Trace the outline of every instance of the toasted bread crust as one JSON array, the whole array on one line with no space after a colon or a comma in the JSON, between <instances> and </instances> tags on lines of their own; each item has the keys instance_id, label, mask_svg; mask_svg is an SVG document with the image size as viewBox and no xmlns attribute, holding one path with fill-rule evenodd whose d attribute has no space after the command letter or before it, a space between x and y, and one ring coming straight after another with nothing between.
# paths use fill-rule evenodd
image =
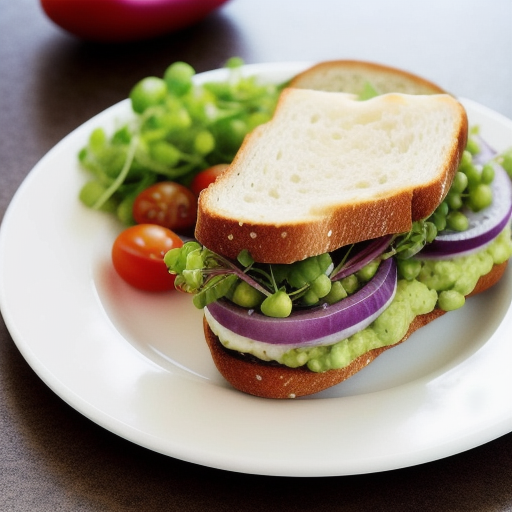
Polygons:
<instances>
[{"instance_id":1,"label":"toasted bread crust","mask_svg":"<svg viewBox=\"0 0 512 512\"><path fill-rule=\"evenodd\" d=\"M359 75L361 83L374 77L385 82L390 81L402 83L402 87L390 92L400 92L420 94L438 94L447 92L434 83L416 75L400 69L372 62L349 60L333 60L319 63L295 76L289 84L290 87L303 88L321 88L327 90L339 90L335 87L340 83L336 81L336 74L348 74L354 76ZM379 91L382 93L389 91Z\"/></svg>"},{"instance_id":2,"label":"toasted bread crust","mask_svg":"<svg viewBox=\"0 0 512 512\"><path fill-rule=\"evenodd\" d=\"M417 316L410 326L405 336L396 344L371 350L356 359L347 367L322 373L316 373L303 368L294 369L282 365L255 362L253 358L244 360L242 356L236 355L225 349L211 330L206 320L203 321L205 337L217 369L233 387L243 392L260 397L278 399L299 397L317 393L338 384L352 376L361 370L385 351L405 341L414 332L446 313L438 308L429 313ZM483 292L498 282L501 278L507 266L507 261L499 265L495 265L488 274L480 278L475 288L468 297Z\"/></svg>"},{"instance_id":3,"label":"toasted bread crust","mask_svg":"<svg viewBox=\"0 0 512 512\"><path fill-rule=\"evenodd\" d=\"M214 212L199 208L195 236L204 246L234 260L243 249L249 250L253 258L260 263L291 263L313 256L332 251L345 245L390 234L405 232L410 230L412 194L408 192L403 192L386 201L380 201L378 205L368 202L361 202L350 207L333 211L331 216L311 222L298 222L294 224L276 225L257 223L241 223L236 220L223 217ZM440 203L438 191L436 190L431 194L436 205Z\"/></svg>"}]
</instances>

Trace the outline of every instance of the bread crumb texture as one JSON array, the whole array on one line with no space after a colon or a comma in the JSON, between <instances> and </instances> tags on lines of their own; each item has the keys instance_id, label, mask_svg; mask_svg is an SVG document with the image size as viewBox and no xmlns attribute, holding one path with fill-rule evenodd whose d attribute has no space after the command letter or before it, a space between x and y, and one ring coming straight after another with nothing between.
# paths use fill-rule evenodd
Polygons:
<instances>
[{"instance_id":1,"label":"bread crumb texture","mask_svg":"<svg viewBox=\"0 0 512 512\"><path fill-rule=\"evenodd\" d=\"M307 220L324 215L334 207L356 203L361 201L391 197L401 190L412 190L438 178L453 147L460 125L453 123L457 102L448 96L412 96L389 94L366 101L357 101L353 95L340 93L288 89L273 120L259 128L244 146L220 186L209 189L209 205L222 216L238 216L239 222L283 223Z\"/></svg>"}]
</instances>

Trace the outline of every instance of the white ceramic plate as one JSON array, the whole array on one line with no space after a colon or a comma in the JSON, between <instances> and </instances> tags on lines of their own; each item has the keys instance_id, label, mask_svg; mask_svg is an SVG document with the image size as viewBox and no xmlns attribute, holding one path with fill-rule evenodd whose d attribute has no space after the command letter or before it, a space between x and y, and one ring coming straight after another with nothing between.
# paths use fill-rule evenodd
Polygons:
<instances>
[{"instance_id":1,"label":"white ceramic plate","mask_svg":"<svg viewBox=\"0 0 512 512\"><path fill-rule=\"evenodd\" d=\"M154 296L130 289L114 273L110 264L110 245L121 227L107 215L86 209L76 199L85 177L77 165L77 154L94 127L112 128L118 121L131 116L127 100L98 115L66 137L38 163L17 192L5 216L0 237L0 300L3 316L17 346L32 368L60 397L91 420L126 439L160 453L207 466L255 474L299 476L343 475L382 471L419 464L470 449L512 431L512 306L512 273L510 269L496 288L470 300L462 310L450 313L413 335L408 342L386 353L349 381L310 399L275 401L246 396L230 388L215 370L202 335L201 313L192 306L190 297L174 293ZM512 144L512 122L472 101L464 101L472 123L481 125L483 136L501 151ZM283 80L303 68L303 64L249 66L247 70L272 80ZM199 77L213 79L222 76L223 70Z\"/></svg>"}]
</instances>

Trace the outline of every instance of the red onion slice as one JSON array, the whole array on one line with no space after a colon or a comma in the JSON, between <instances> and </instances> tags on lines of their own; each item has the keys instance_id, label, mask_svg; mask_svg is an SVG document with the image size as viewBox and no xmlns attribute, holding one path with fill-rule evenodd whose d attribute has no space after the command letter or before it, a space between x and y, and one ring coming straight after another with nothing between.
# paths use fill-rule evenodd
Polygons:
<instances>
[{"instance_id":1,"label":"red onion slice","mask_svg":"<svg viewBox=\"0 0 512 512\"><path fill-rule=\"evenodd\" d=\"M448 231L437 236L433 242L427 245L415 256L419 259L445 259L467 255L478 251L493 240L506 226L512 215L512 184L505 170L500 165L495 165L495 177L491 185L493 193L493 204L480 212L465 212L469 220L469 228L462 232L454 232Z\"/></svg>"},{"instance_id":2,"label":"red onion slice","mask_svg":"<svg viewBox=\"0 0 512 512\"><path fill-rule=\"evenodd\" d=\"M397 278L396 263L392 257L382 262L374 277L362 288L352 295L332 305L323 305L311 309L295 311L288 318L271 318L252 310L247 310L222 299L207 306L208 312L219 324L236 334L253 340L277 345L295 347L334 343L348 337L365 328L386 309L394 297L396 290Z\"/></svg>"},{"instance_id":3,"label":"red onion slice","mask_svg":"<svg viewBox=\"0 0 512 512\"><path fill-rule=\"evenodd\" d=\"M360 243L363 249L356 248L356 254L347 260L344 265L340 268L332 278L332 281L336 281L355 273L379 256L388 248L393 238L393 235L386 235L381 237Z\"/></svg>"}]
</instances>

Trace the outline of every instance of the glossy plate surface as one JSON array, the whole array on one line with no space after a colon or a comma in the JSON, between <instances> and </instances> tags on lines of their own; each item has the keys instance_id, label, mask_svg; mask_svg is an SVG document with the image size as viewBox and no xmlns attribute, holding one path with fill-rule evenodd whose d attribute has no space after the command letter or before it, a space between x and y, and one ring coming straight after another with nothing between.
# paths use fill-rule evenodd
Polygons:
<instances>
[{"instance_id":1,"label":"glossy plate surface","mask_svg":"<svg viewBox=\"0 0 512 512\"><path fill-rule=\"evenodd\" d=\"M231 389L213 367L202 332L202 313L192 306L190 297L175 293L152 295L130 289L114 274L110 262L110 247L121 226L107 215L86 209L77 200L78 191L86 177L77 164L77 154L95 126L110 129L131 115L127 100L98 115L67 136L36 165L17 192L5 216L0 235L0 307L16 345L33 369L55 393L91 420L122 437L147 448L179 459L226 470L267 475L308 476L346 475L395 469L442 458L477 446L512 431L512 268L495 288L468 301L464 308L443 317L414 334L405 344L387 352L349 381L310 399L275 401L248 396ZM482 134L498 151L512 145L512 121L471 101L462 100L468 111L471 123L480 125ZM260 74L263 79L282 81L305 67L303 63L246 66L247 72ZM199 80L223 78L223 70L197 76Z\"/></svg>"}]
</instances>

